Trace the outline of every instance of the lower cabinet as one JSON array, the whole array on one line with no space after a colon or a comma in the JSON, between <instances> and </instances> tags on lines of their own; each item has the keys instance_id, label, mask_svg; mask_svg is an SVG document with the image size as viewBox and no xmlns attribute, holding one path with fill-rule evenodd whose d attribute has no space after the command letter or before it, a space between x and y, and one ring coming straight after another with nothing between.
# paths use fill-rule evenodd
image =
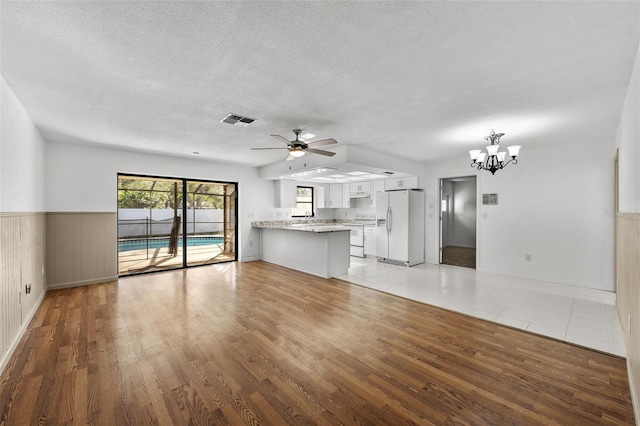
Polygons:
<instances>
[{"instance_id":1,"label":"lower cabinet","mask_svg":"<svg viewBox=\"0 0 640 426\"><path fill-rule=\"evenodd\" d=\"M376 239L375 226L364 226L364 256L375 256L376 252Z\"/></svg>"}]
</instances>

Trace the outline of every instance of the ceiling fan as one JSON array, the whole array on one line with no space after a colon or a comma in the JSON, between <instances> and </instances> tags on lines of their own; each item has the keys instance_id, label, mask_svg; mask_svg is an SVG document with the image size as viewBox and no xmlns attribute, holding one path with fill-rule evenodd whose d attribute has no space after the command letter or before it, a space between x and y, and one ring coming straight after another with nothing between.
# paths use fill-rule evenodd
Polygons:
<instances>
[{"instance_id":1,"label":"ceiling fan","mask_svg":"<svg viewBox=\"0 0 640 426\"><path fill-rule=\"evenodd\" d=\"M269 148L252 148L252 150L284 149L289 150L289 155L286 160L289 161L297 157L301 157L307 153L311 153L329 156L335 156L334 152L316 149L314 147L326 145L337 144L337 140L330 138L312 142L306 142L299 140L299 136L302 131L301 129L294 129L293 132L296 135L295 140L290 141L279 135L269 135L272 137L288 145L287 147Z\"/></svg>"}]
</instances>

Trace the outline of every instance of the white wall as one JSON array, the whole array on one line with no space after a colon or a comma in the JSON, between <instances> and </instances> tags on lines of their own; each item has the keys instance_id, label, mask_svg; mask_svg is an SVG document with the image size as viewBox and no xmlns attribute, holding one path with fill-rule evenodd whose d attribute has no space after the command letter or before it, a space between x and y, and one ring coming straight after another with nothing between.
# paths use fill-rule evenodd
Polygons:
<instances>
[{"instance_id":1,"label":"white wall","mask_svg":"<svg viewBox=\"0 0 640 426\"><path fill-rule=\"evenodd\" d=\"M238 182L239 199L238 203L239 221L239 260L251 260L259 257L259 231L250 227L253 220L269 220L273 215L273 183L259 178L256 168L218 163L196 159L182 158L119 150L94 146L47 142L46 147L46 204L48 212L117 212L117 173L127 173L157 176L178 177Z\"/></svg>"},{"instance_id":2,"label":"white wall","mask_svg":"<svg viewBox=\"0 0 640 426\"><path fill-rule=\"evenodd\" d=\"M426 166L425 185L427 211L426 236L426 260L436 264L438 244L438 179L476 173L479 200L482 193L497 193L499 205L493 206L479 206L477 226L478 270L608 290L613 290L613 225L612 214L613 160L612 141L582 141L578 143L536 148L523 146L519 164L511 165L493 175L486 171L478 172L470 168L464 153L454 162ZM532 261L525 261L525 254L532 254Z\"/></svg>"},{"instance_id":3,"label":"white wall","mask_svg":"<svg viewBox=\"0 0 640 426\"><path fill-rule=\"evenodd\" d=\"M619 150L619 209L621 213L618 219L617 274L618 282L616 303L626 349L629 382L636 420L640 419L640 332L640 268L637 263L640 256L640 170L638 166L640 159L640 50L639 47L616 136L616 146Z\"/></svg>"},{"instance_id":4,"label":"white wall","mask_svg":"<svg viewBox=\"0 0 640 426\"><path fill-rule=\"evenodd\" d=\"M45 211L44 198L44 142L39 132L17 98L4 79L0 77L1 106L0 133L0 212L41 212Z\"/></svg>"},{"instance_id":5,"label":"white wall","mask_svg":"<svg viewBox=\"0 0 640 426\"><path fill-rule=\"evenodd\" d=\"M620 212L640 213L640 93L640 51L636 58L634 68L628 89L625 102L616 136L616 146L619 150L619 208Z\"/></svg>"}]
</instances>

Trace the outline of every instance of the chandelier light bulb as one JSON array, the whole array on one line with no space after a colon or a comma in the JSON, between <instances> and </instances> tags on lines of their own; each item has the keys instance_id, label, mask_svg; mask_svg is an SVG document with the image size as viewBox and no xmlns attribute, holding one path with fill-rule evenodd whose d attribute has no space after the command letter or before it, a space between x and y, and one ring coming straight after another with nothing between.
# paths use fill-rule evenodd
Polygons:
<instances>
[{"instance_id":1,"label":"chandelier light bulb","mask_svg":"<svg viewBox=\"0 0 640 426\"><path fill-rule=\"evenodd\" d=\"M521 147L522 146L510 146L507 148L509 152L509 156L510 156L514 159L516 158L518 154Z\"/></svg>"}]
</instances>

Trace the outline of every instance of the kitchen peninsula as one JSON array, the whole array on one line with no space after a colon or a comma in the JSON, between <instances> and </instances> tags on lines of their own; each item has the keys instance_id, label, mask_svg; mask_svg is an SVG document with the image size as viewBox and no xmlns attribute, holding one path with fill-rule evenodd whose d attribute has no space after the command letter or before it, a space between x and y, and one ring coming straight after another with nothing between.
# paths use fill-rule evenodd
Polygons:
<instances>
[{"instance_id":1,"label":"kitchen peninsula","mask_svg":"<svg viewBox=\"0 0 640 426\"><path fill-rule=\"evenodd\" d=\"M261 256L262 260L325 278L329 278L347 274L350 263L350 229L333 222L316 222L306 223L290 221L260 221L251 223L253 227L261 229Z\"/></svg>"}]
</instances>

